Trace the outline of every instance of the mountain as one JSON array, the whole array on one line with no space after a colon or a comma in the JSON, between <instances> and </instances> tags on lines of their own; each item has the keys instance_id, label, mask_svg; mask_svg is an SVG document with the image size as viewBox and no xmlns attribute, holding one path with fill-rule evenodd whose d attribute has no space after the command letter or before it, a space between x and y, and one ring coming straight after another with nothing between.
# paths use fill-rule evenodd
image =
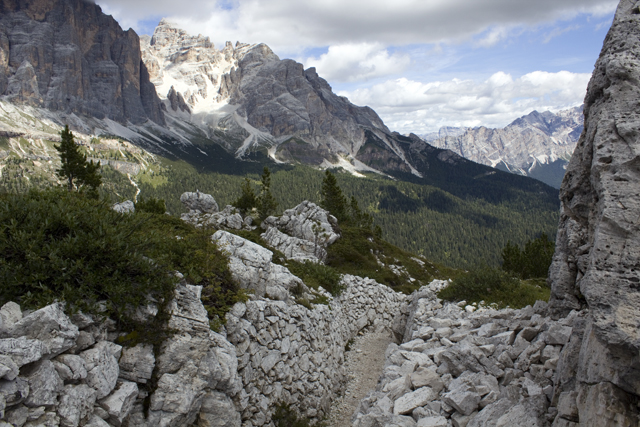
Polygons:
<instances>
[{"instance_id":1,"label":"mountain","mask_svg":"<svg viewBox=\"0 0 640 427\"><path fill-rule=\"evenodd\" d=\"M559 189L565 169L583 129L583 107L581 106L555 113L534 111L516 120L504 128L494 129L484 127L472 128L442 128L439 132L420 136L435 146L451 150L468 159L514 173L535 178Z\"/></svg>"},{"instance_id":2,"label":"mountain","mask_svg":"<svg viewBox=\"0 0 640 427\"><path fill-rule=\"evenodd\" d=\"M137 124L151 120L160 125L164 125L164 117L160 108L160 103L140 56L139 39L133 30L123 31L113 18L102 13L100 7L91 2L80 0L26 0L22 1L4 1L0 3L0 96L7 101L62 112Z\"/></svg>"},{"instance_id":3,"label":"mountain","mask_svg":"<svg viewBox=\"0 0 640 427\"><path fill-rule=\"evenodd\" d=\"M207 37L190 35L162 19L151 38L143 36L141 43L144 61L165 107L169 127L177 132L186 131L195 134L203 133L238 158L246 158L250 152L261 151L278 162L297 162L319 166L341 165L350 169L369 170L366 164L370 156L360 152L369 132L381 141L388 152L402 160L404 154L396 145L387 127L371 108L354 106L346 98L335 95L326 81L318 76L314 68L304 69L303 65L289 59L282 60L265 44L228 43L219 51ZM412 172L411 166L405 163L403 167Z\"/></svg>"}]
</instances>

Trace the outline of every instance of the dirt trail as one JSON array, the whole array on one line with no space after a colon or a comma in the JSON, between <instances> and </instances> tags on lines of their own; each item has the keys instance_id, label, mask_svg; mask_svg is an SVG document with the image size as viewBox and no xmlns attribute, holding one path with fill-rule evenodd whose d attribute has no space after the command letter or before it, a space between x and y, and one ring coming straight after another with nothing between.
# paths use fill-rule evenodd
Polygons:
<instances>
[{"instance_id":1,"label":"dirt trail","mask_svg":"<svg viewBox=\"0 0 640 427\"><path fill-rule=\"evenodd\" d=\"M347 375L347 387L344 395L332 402L332 407L329 419L323 424L329 427L350 427L352 414L356 411L359 403L370 391L374 390L384 367L386 347L393 341L391 332L387 330L379 332L370 332L356 337L350 351L346 353L345 362L345 367Z\"/></svg>"}]
</instances>

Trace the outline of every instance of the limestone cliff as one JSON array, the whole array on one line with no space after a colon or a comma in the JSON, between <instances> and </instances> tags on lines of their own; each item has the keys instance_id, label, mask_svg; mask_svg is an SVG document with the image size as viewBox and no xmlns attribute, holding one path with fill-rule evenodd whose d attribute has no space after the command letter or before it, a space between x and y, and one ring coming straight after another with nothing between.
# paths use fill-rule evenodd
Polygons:
<instances>
[{"instance_id":1,"label":"limestone cliff","mask_svg":"<svg viewBox=\"0 0 640 427\"><path fill-rule=\"evenodd\" d=\"M640 111L638 104L640 93L640 0L621 0L612 27L606 38L585 98L585 127L569 165L561 189L562 210L557 237L557 246L550 272L552 291L550 306L552 314L559 317L573 310L587 309L589 314L585 324L574 329L573 348L563 353L565 377L557 386L556 395L567 392L577 404L580 425L638 425L638 399L640 387L640 241L638 183L640 179Z\"/></svg>"},{"instance_id":2,"label":"limestone cliff","mask_svg":"<svg viewBox=\"0 0 640 427\"><path fill-rule=\"evenodd\" d=\"M210 139L214 140L239 158L254 150L266 148L271 156L281 161L319 165L326 161L346 167L367 170L373 158L365 146L372 138L379 142L386 155L398 164L393 168L408 172L415 172L395 138L372 108L355 106L346 98L334 94L329 84L319 76L314 68L304 69L303 65L289 59L282 60L265 44L228 43L221 49L217 49L207 37L191 35L162 19L151 38L142 37L143 59L167 111L170 126L185 129L184 121L198 127Z\"/></svg>"},{"instance_id":3,"label":"limestone cliff","mask_svg":"<svg viewBox=\"0 0 640 427\"><path fill-rule=\"evenodd\" d=\"M52 110L114 120L118 122L140 124L149 119L159 124L165 124L160 102L153 86L149 81L149 74L141 59L139 38L133 30L124 31L112 17L104 14L98 5L84 0L2 0L0 4L0 97L11 102L46 108Z\"/></svg>"}]
</instances>

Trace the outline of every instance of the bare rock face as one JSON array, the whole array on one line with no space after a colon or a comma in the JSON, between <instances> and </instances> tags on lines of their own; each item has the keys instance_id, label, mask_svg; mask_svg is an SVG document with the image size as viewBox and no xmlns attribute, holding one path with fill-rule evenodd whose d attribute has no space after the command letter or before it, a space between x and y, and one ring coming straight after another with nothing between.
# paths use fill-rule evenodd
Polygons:
<instances>
[{"instance_id":1,"label":"bare rock face","mask_svg":"<svg viewBox=\"0 0 640 427\"><path fill-rule=\"evenodd\" d=\"M574 310L588 308L586 324L574 330L570 341L571 353L560 355L565 367L577 366L576 381L566 381L566 389L556 390L556 396L575 387L580 425L637 425L640 388L640 244L638 183L640 179L640 112L637 101L640 94L640 0L623 0L619 5L612 27L606 38L585 98L585 127L569 165L561 189L562 210L557 237L557 246L550 272L552 291L550 303L551 314L559 318Z\"/></svg>"},{"instance_id":2,"label":"bare rock face","mask_svg":"<svg viewBox=\"0 0 640 427\"><path fill-rule=\"evenodd\" d=\"M154 86L149 80L149 74L141 58L139 38L133 30L123 31L116 21L102 12L99 6L85 0L28 0L19 2L11 1L0 2L0 96L9 101L70 113L76 113L101 119L108 118L122 123L131 122L135 124L143 123L149 119L159 124L164 124L164 118Z\"/></svg>"}]
</instances>

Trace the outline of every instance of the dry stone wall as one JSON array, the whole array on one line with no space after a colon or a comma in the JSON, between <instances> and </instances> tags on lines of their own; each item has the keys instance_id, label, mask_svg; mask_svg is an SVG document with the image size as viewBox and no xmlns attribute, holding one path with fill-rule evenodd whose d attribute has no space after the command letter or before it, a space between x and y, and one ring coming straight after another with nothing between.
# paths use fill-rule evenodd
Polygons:
<instances>
[{"instance_id":1,"label":"dry stone wall","mask_svg":"<svg viewBox=\"0 0 640 427\"><path fill-rule=\"evenodd\" d=\"M346 343L360 331L367 328L389 328L402 333L407 313L406 297L372 280L347 275L342 279L347 289L328 305L316 305L312 311L300 305L263 299L237 304L227 316L227 339L236 346L238 358L238 372L243 384L243 389L236 399L237 406L242 412L243 426L257 426L268 425L274 408L278 403L288 404L304 416L317 421L327 414L331 402L344 388L346 379L343 366Z\"/></svg>"},{"instance_id":2,"label":"dry stone wall","mask_svg":"<svg viewBox=\"0 0 640 427\"><path fill-rule=\"evenodd\" d=\"M24 316L18 304L8 302L0 310L0 427L71 426L126 426L130 427L185 426L253 426L274 425L270 422L276 403L286 403L307 417L319 419L328 411L331 400L343 389L345 377L342 365L346 342L364 328L392 328L400 334L403 330L407 312L406 297L372 280L351 276L344 276L345 292L328 305L317 305L311 310L295 303L259 298L235 305L228 315L226 331L221 334L211 331L206 311L200 300L201 287L180 283L169 308L171 314L167 326L173 333L158 347L143 343L130 347L123 347L112 342L119 336L111 322L80 314L68 318L59 302ZM145 307L137 315L150 318L158 313L155 307Z\"/></svg>"}]
</instances>

